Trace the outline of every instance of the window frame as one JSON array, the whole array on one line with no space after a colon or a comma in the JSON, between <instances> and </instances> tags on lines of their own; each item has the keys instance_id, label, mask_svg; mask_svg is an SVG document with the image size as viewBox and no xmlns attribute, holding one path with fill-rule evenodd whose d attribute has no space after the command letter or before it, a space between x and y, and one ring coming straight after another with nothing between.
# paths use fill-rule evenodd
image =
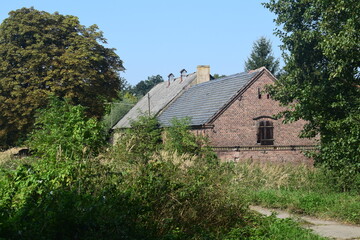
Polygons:
<instances>
[{"instance_id":1,"label":"window frame","mask_svg":"<svg viewBox=\"0 0 360 240\"><path fill-rule=\"evenodd\" d=\"M272 121L266 120L261 120L263 121L259 121L257 125L257 143L261 145L274 145L274 125Z\"/></svg>"}]
</instances>

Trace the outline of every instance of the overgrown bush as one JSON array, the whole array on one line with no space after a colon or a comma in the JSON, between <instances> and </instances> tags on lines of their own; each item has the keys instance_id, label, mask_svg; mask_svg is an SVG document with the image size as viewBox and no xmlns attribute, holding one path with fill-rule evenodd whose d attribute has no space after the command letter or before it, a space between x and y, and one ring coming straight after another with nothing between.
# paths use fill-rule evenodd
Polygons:
<instances>
[{"instance_id":1,"label":"overgrown bush","mask_svg":"<svg viewBox=\"0 0 360 240\"><path fill-rule=\"evenodd\" d=\"M6 239L142 239L145 235L146 230L140 229L141 225L136 223L137 214L141 212L141 205L137 204L126 192L121 192L116 189L117 182L121 181L121 175L116 174L95 160L85 159L81 162L58 158L56 162L41 159L29 165L21 165L15 170L8 170L2 169L0 176L0 182L2 187L0 191L0 236Z\"/></svg>"},{"instance_id":2,"label":"overgrown bush","mask_svg":"<svg viewBox=\"0 0 360 240\"><path fill-rule=\"evenodd\" d=\"M170 150L176 150L179 154L186 153L198 153L201 146L197 141L199 140L195 135L191 134L189 134L189 123L190 119L186 118L180 119L175 118L171 120L171 127L168 127L165 132L166 138L164 146L165 149Z\"/></svg>"},{"instance_id":3,"label":"overgrown bush","mask_svg":"<svg viewBox=\"0 0 360 240\"><path fill-rule=\"evenodd\" d=\"M124 183L123 187L131 191L133 198L141 200L142 204L149 210L140 216L144 225L154 227L156 237L160 238L167 234L177 232L181 239L193 239L194 236L207 236L216 239L223 233L236 224L240 226L245 225L244 217L247 211L247 206L245 201L243 201L226 187L232 177L228 168L226 165L211 163L206 159L199 157L186 154L180 155L175 152L161 151L153 155L148 163L144 164L130 164L125 171L129 174Z\"/></svg>"},{"instance_id":4,"label":"overgrown bush","mask_svg":"<svg viewBox=\"0 0 360 240\"><path fill-rule=\"evenodd\" d=\"M98 153L104 143L104 139L101 125L95 120L86 118L83 106L73 106L65 102L53 98L49 108L40 111L36 124L36 129L30 136L28 143L32 150L34 150L37 157L20 163L16 169L1 167L0 182L2 187L0 191L0 236L9 239L145 239L147 231L143 229L136 221L138 212L142 211L142 206L133 200L126 191L122 192L117 189L118 183L122 181L122 172L115 172L102 164L98 160L93 158L93 153Z\"/></svg>"},{"instance_id":5,"label":"overgrown bush","mask_svg":"<svg viewBox=\"0 0 360 240\"><path fill-rule=\"evenodd\" d=\"M19 165L17 169L0 169L0 238L11 239L124 239L137 240L224 239L267 239L276 236L276 232L269 234L271 220L256 216L248 210L246 197L231 186L235 171L234 164L222 163L211 154L209 149L202 147L194 154L191 149L181 154L176 148L164 150L161 141L161 132L154 118L144 118L133 124L134 128L126 132L117 146L97 156L86 158L73 158L66 155L56 155L55 159L48 158L46 153L23 164ZM275 227L282 229L294 228L295 224L285 224L281 221ZM183 132L185 139L189 139L190 132ZM301 239L305 235L295 235Z\"/></svg>"},{"instance_id":6,"label":"overgrown bush","mask_svg":"<svg viewBox=\"0 0 360 240\"><path fill-rule=\"evenodd\" d=\"M35 128L30 135L26 143L37 156L41 156L48 159L56 159L59 154L61 154L61 158L75 158L79 159L90 154L98 153L100 149L105 143L105 135L99 122L94 118L87 118L85 115L85 108L79 105L75 106L68 103L66 100L62 101L54 97L50 99L49 107L38 111L35 122Z\"/></svg>"},{"instance_id":7,"label":"overgrown bush","mask_svg":"<svg viewBox=\"0 0 360 240\"><path fill-rule=\"evenodd\" d=\"M209 145L207 138L201 135L197 136L190 132L189 123L190 125L190 118L185 118L179 119L175 118L171 120L171 126L166 128L164 131L165 140L164 138L164 149L170 151L176 151L181 154L186 153L197 155L209 160L209 161L213 160L217 161L218 160L216 155Z\"/></svg>"},{"instance_id":8,"label":"overgrown bush","mask_svg":"<svg viewBox=\"0 0 360 240\"><path fill-rule=\"evenodd\" d=\"M332 171L332 177L331 175L332 184L345 191L356 191L360 194L360 113L349 114L348 117L340 121L331 121L326 125L327 131L322 134L321 139L322 139L321 148L319 154L315 156L315 160L321 165Z\"/></svg>"},{"instance_id":9,"label":"overgrown bush","mask_svg":"<svg viewBox=\"0 0 360 240\"><path fill-rule=\"evenodd\" d=\"M120 99L121 97L121 101L116 101L109 103L109 107L108 111L109 113L104 116L102 120L103 121L105 130L108 131L121 119L125 116L136 103L138 99L134 96L128 92L124 93L126 94L121 94Z\"/></svg>"},{"instance_id":10,"label":"overgrown bush","mask_svg":"<svg viewBox=\"0 0 360 240\"><path fill-rule=\"evenodd\" d=\"M237 194L229 188L232 177L232 166L220 162L205 144L204 140L196 137L189 131L185 121L173 121L175 126L166 130L165 144L161 145L161 132L155 118L143 117L137 122L132 123L132 128L126 131L116 147L104 157L103 162L107 162L108 166L121 171L124 175L123 181L119 186L122 190L130 193L133 199L137 199L146 210L139 217L141 224L149 229L153 229L152 233L155 239L219 239L235 225L240 227L246 225L245 217L248 213L246 202L241 200ZM148 161L138 161L139 156Z\"/></svg>"},{"instance_id":11,"label":"overgrown bush","mask_svg":"<svg viewBox=\"0 0 360 240\"><path fill-rule=\"evenodd\" d=\"M162 135L159 123L157 119L153 116L146 116L144 115L139 117L137 121L131 121L131 128L126 129L121 132L121 136L118 141L115 148L117 149L116 152L119 156L118 157L135 161L146 163L153 154L156 151L162 148Z\"/></svg>"}]
</instances>

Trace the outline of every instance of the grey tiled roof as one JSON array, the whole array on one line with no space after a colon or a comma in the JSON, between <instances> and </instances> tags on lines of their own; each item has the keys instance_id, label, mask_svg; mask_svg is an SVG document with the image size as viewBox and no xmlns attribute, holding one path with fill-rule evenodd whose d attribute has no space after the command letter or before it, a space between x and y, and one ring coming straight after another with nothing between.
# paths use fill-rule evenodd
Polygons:
<instances>
[{"instance_id":1,"label":"grey tiled roof","mask_svg":"<svg viewBox=\"0 0 360 240\"><path fill-rule=\"evenodd\" d=\"M129 128L131 120L136 120L140 115L144 114L148 114L149 108L148 94L149 94L150 98L150 112L152 115L156 115L160 112L170 103L184 91L196 78L196 73L189 74L182 82L179 77L170 83L168 86L168 81L163 82L158 84L149 91L149 93L145 95L112 129L121 128Z\"/></svg>"},{"instance_id":2,"label":"grey tiled roof","mask_svg":"<svg viewBox=\"0 0 360 240\"><path fill-rule=\"evenodd\" d=\"M251 73L241 73L199 84L192 87L185 92L165 110L159 115L158 119L163 126L169 126L171 119L176 118L190 117L190 125L202 125L206 123L219 111L256 75L260 72L256 71Z\"/></svg>"}]
</instances>

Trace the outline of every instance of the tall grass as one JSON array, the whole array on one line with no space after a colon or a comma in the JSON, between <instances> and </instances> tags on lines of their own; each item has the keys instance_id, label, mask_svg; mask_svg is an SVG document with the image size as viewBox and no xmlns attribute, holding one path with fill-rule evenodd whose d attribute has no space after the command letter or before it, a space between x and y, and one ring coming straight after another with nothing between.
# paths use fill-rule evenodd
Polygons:
<instances>
[{"instance_id":1,"label":"tall grass","mask_svg":"<svg viewBox=\"0 0 360 240\"><path fill-rule=\"evenodd\" d=\"M166 139L177 142L166 147L162 143L161 133L155 118L144 118L132 124L132 128L125 132L118 145L110 148L96 157L85 151L81 154L72 154L70 147L65 155L62 148L58 148L58 152L50 155L46 152L28 160L19 162L14 165L0 164L0 238L9 239L118 239L143 240L231 239L319 239L289 220L284 221L257 215L248 209L248 195L246 191L240 192L232 186L252 175L252 170L241 171L234 165L220 162L213 152L204 144L194 146L203 140L187 135L188 131L181 131L182 134L169 134ZM75 144L72 135L67 135L69 141ZM46 141L54 150L53 142ZM178 148L185 143L188 148ZM246 178L239 174L247 172ZM57 132L56 136L65 137ZM76 147L71 150L79 152ZM177 131L184 129L180 126Z\"/></svg>"},{"instance_id":2,"label":"tall grass","mask_svg":"<svg viewBox=\"0 0 360 240\"><path fill-rule=\"evenodd\" d=\"M25 165L19 164L16 169L1 166L0 177L0 236L6 239L139 239L149 240L218 239L322 239L301 228L290 220L278 220L274 217L263 217L255 214L248 210L245 195L239 196L231 184L235 172L234 166L211 159L186 153L181 155L175 151L158 150L148 157L146 162L127 153L121 147L111 149L96 158L87 158L80 161L69 161L69 159L59 159L55 162L44 159L28 159Z\"/></svg>"},{"instance_id":3,"label":"tall grass","mask_svg":"<svg viewBox=\"0 0 360 240\"><path fill-rule=\"evenodd\" d=\"M244 162L236 164L235 175L237 176L234 180L234 185L242 195L245 193L249 201L253 204L259 204L267 207L271 207L287 209L296 213L307 214L324 218L336 219L352 223L360 224L360 195L356 192L341 192L337 186L332 183L333 176L324 169L311 167L304 165L282 164L259 163Z\"/></svg>"}]
</instances>

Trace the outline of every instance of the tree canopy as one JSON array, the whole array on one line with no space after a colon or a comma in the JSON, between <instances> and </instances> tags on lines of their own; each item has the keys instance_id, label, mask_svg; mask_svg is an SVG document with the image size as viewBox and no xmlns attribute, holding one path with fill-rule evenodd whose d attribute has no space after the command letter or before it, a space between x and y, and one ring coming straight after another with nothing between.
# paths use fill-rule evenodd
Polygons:
<instances>
[{"instance_id":1,"label":"tree canopy","mask_svg":"<svg viewBox=\"0 0 360 240\"><path fill-rule=\"evenodd\" d=\"M61 98L67 98L71 104L80 104L87 107L87 115L99 117L104 113L104 101L113 99L122 86L118 75L118 71L124 70L122 62L113 49L104 47L106 40L95 24L89 27L81 26L78 17L56 13L52 14L32 8L23 8L18 10L10 12L8 18L4 20L0 26L0 108L1 112L0 121L0 146L12 144L31 130L34 120L35 111L39 108L46 107L49 94L53 94Z\"/></svg>"},{"instance_id":2,"label":"tree canopy","mask_svg":"<svg viewBox=\"0 0 360 240\"><path fill-rule=\"evenodd\" d=\"M276 75L279 69L279 59L275 59L272 52L272 48L270 40L269 40L264 37L260 37L257 41L254 42L252 50L250 56L245 63L245 71L253 70L264 66L273 74Z\"/></svg>"},{"instance_id":3,"label":"tree canopy","mask_svg":"<svg viewBox=\"0 0 360 240\"><path fill-rule=\"evenodd\" d=\"M133 87L130 91L133 94L137 96L143 96L150 91L153 87L159 83L164 81L162 77L163 76L157 75L155 76L148 77L148 79L147 80L143 80L141 81Z\"/></svg>"},{"instance_id":4,"label":"tree canopy","mask_svg":"<svg viewBox=\"0 0 360 240\"><path fill-rule=\"evenodd\" d=\"M212 75L214 79L216 79L226 77L226 75L220 74L216 74L218 73Z\"/></svg>"},{"instance_id":5,"label":"tree canopy","mask_svg":"<svg viewBox=\"0 0 360 240\"><path fill-rule=\"evenodd\" d=\"M270 0L265 6L277 15L276 22L281 28L277 29L276 34L282 39L285 60L284 75L270 90L271 96L285 105L289 105L292 109L283 113L287 120L294 121L301 118L308 121L303 134L310 137L320 134L321 151L316 160L337 171L346 183L357 181L360 187L360 85L360 57L359 53L360 47L360 2L356 0L337 1L319 0Z\"/></svg>"}]
</instances>

